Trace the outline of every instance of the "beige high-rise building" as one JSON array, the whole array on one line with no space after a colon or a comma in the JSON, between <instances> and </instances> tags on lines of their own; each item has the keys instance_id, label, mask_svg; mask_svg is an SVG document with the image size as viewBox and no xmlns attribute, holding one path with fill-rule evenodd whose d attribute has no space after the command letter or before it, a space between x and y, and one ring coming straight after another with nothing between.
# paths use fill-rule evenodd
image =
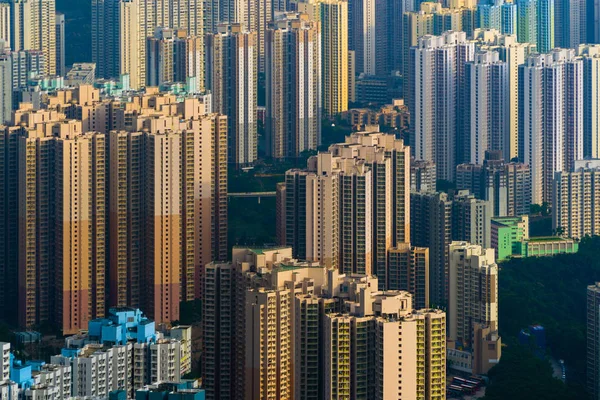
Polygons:
<instances>
[{"instance_id":1,"label":"beige high-rise building","mask_svg":"<svg viewBox=\"0 0 600 400\"><path fill-rule=\"evenodd\" d=\"M143 226L143 212L142 208L144 187L143 182L143 143L144 137L141 132L131 133L123 131L111 131L108 142L110 163L108 175L109 181L109 266L109 290L110 296L107 303L111 306L122 306L143 307L145 288L143 280L143 252L142 237L144 231Z\"/></svg>"},{"instance_id":2,"label":"beige high-rise building","mask_svg":"<svg viewBox=\"0 0 600 400\"><path fill-rule=\"evenodd\" d=\"M179 185L177 189L171 189L168 193L158 190L159 196L168 196L171 208L160 216L174 215L166 220L169 224L177 218L182 219L170 226L168 240L181 240L180 252L169 251L171 255L176 254L181 264L181 300L188 301L201 296L203 266L213 260L225 260L227 256L227 161L226 146L227 120L225 116L214 114L205 114L203 105L197 98L188 98L179 103L174 97L158 95L148 95L135 99L141 103L127 111L119 110L117 119L131 122L121 126L131 132L111 132L110 141L111 167L111 203L111 266L110 271L111 293L111 305L119 306L137 304L146 304L152 298L145 298L139 287L146 287L140 275L156 260L140 259L142 252L139 244L151 236L147 224L153 224L152 213L144 213L143 207L154 197L152 185L160 184ZM144 152L153 150L151 141L171 135L176 138L167 142L165 157L169 157L170 165L149 158ZM164 114L160 117L154 114L162 109ZM148 133L138 133L142 129L146 129ZM176 205L175 196L180 196ZM156 247L150 243L146 242L152 248Z\"/></svg>"},{"instance_id":3,"label":"beige high-rise building","mask_svg":"<svg viewBox=\"0 0 600 400\"><path fill-rule=\"evenodd\" d=\"M46 68L45 73L49 75L56 75L56 53L55 0L10 0L11 14L10 24L11 24L11 48L13 51L30 50L42 50L46 58Z\"/></svg>"},{"instance_id":4,"label":"beige high-rise building","mask_svg":"<svg viewBox=\"0 0 600 400\"><path fill-rule=\"evenodd\" d=\"M53 166L56 143L55 139L49 135L39 134L32 130L18 139L18 156L13 159L18 162L18 193L12 193L15 198L21 199L14 207L13 212L18 211L19 218L18 227L19 237L25 238L18 240L19 302L19 325L25 327L51 321L55 314L54 305L55 276L54 269L54 206L55 199ZM39 226L48 226L48 229L39 229ZM36 196L42 192L47 196Z\"/></svg>"},{"instance_id":5,"label":"beige high-rise building","mask_svg":"<svg viewBox=\"0 0 600 400\"><path fill-rule=\"evenodd\" d=\"M258 52L256 32L250 32L246 30L239 24L219 25L217 33L207 35L206 45L207 87L213 94L213 109L217 112L227 115L229 124L228 142L229 162L238 165L247 165L253 163L257 157L257 60Z\"/></svg>"},{"instance_id":6,"label":"beige high-rise building","mask_svg":"<svg viewBox=\"0 0 600 400\"><path fill-rule=\"evenodd\" d=\"M86 328L90 319L104 317L105 308L106 232L106 148L104 135L96 133L83 133L80 121L62 119L60 114L53 112L25 111L16 115L29 120L19 133L17 158L19 167L18 184L18 204L19 224L18 231L19 279L19 324L25 328L44 323L55 323L66 335Z\"/></svg>"},{"instance_id":7,"label":"beige high-rise building","mask_svg":"<svg viewBox=\"0 0 600 400\"><path fill-rule=\"evenodd\" d=\"M56 203L56 249L56 272L55 277L57 318L64 334L78 333L82 329L86 329L88 322L92 319L105 317L106 275L106 192L106 139L104 134L86 133L80 134L81 123L61 123L53 129L57 136L55 173Z\"/></svg>"},{"instance_id":8,"label":"beige high-rise building","mask_svg":"<svg viewBox=\"0 0 600 400\"><path fill-rule=\"evenodd\" d=\"M291 299L288 292L284 290L266 290L262 288L247 292L245 301L246 319L247 323L244 330L246 338L245 377L245 400L264 398L291 399L293 395L292 378L292 363L291 352L292 342Z\"/></svg>"},{"instance_id":9,"label":"beige high-rise building","mask_svg":"<svg viewBox=\"0 0 600 400\"><path fill-rule=\"evenodd\" d=\"M375 349L376 353L375 378L375 399L381 400L390 399L445 399L446 387L446 314L440 310L421 310L402 316L386 315L375 319Z\"/></svg>"},{"instance_id":10,"label":"beige high-rise building","mask_svg":"<svg viewBox=\"0 0 600 400\"><path fill-rule=\"evenodd\" d=\"M449 247L450 259L449 299L448 308L449 330L448 340L453 346L460 345L463 349L463 355L471 359L473 374L485 374L501 359L501 339L498 333L498 268L495 262L494 249L484 249L480 246L470 244L466 242L452 242Z\"/></svg>"},{"instance_id":11,"label":"beige high-rise building","mask_svg":"<svg viewBox=\"0 0 600 400\"><path fill-rule=\"evenodd\" d=\"M498 328L498 268L495 262L495 254L494 249L485 249L480 246L470 244L466 242L452 242L449 247L450 259L450 273L448 314L449 322L449 338L460 342L467 348L472 348L472 343L474 324L478 323L489 327L496 332Z\"/></svg>"},{"instance_id":12,"label":"beige high-rise building","mask_svg":"<svg viewBox=\"0 0 600 400\"><path fill-rule=\"evenodd\" d=\"M309 159L307 170L291 170L286 173L286 239L285 243L294 247L294 257L323 262L327 267L338 268L342 273L377 274L383 289L387 281L387 250L397 244L410 241L410 163L409 148L393 136L378 132L375 126L369 131L356 133L346 138L346 142L332 145L327 153L321 153Z\"/></svg>"},{"instance_id":13,"label":"beige high-rise building","mask_svg":"<svg viewBox=\"0 0 600 400\"><path fill-rule=\"evenodd\" d=\"M267 152L271 157L278 158L297 157L303 152L318 149L321 133L321 104L320 33L318 23L309 20L307 14L290 13L270 23L266 35L266 128Z\"/></svg>"},{"instance_id":14,"label":"beige high-rise building","mask_svg":"<svg viewBox=\"0 0 600 400\"><path fill-rule=\"evenodd\" d=\"M553 199L552 228L554 232L565 237L580 239L586 236L600 235L600 193L598 189L600 185L600 163L592 161L576 161L574 172L558 172L554 174L553 189Z\"/></svg>"},{"instance_id":15,"label":"beige high-rise building","mask_svg":"<svg viewBox=\"0 0 600 400\"><path fill-rule=\"evenodd\" d=\"M293 398L293 377L303 369L295 371L296 345L302 340L293 338L302 331L302 311L296 319L295 295L302 296L320 294L326 278L325 269L317 264L291 260L291 248L249 249L234 247L231 264L209 263L205 269L203 302L204 374L204 384L208 399L268 398L264 393L278 393L277 398ZM308 377L307 371L303 376Z\"/></svg>"},{"instance_id":16,"label":"beige high-rise building","mask_svg":"<svg viewBox=\"0 0 600 400\"><path fill-rule=\"evenodd\" d=\"M351 385L351 363L352 357L351 340L352 324L361 326L363 322L370 323L371 318L365 318L355 317L347 315L341 315L331 314L324 316L323 327L323 356L324 360L323 364L324 374L323 373L324 398L352 398ZM367 325L364 330L370 330Z\"/></svg>"},{"instance_id":17,"label":"beige high-rise building","mask_svg":"<svg viewBox=\"0 0 600 400\"><path fill-rule=\"evenodd\" d=\"M145 246L147 250L145 256L144 273L146 280L143 285L146 292L146 314L157 322L166 322L178 319L182 276L187 276L188 271L184 270L181 255L182 209L181 188L182 182L177 178L181 176L181 133L152 133L146 136L144 150L146 160L145 167L151 173L145 183Z\"/></svg>"},{"instance_id":18,"label":"beige high-rise building","mask_svg":"<svg viewBox=\"0 0 600 400\"><path fill-rule=\"evenodd\" d=\"M446 314L440 310L413 310L410 293L394 291L377 292L364 288L350 288L348 295L357 294L356 302L346 300L346 307L350 313L326 313L322 317L322 341L321 345L323 357L323 398L358 398L371 397L378 400L397 399L445 399L446 351Z\"/></svg>"},{"instance_id":19,"label":"beige high-rise building","mask_svg":"<svg viewBox=\"0 0 600 400\"><path fill-rule=\"evenodd\" d=\"M53 321L67 334L86 328L88 319L102 317L105 306L138 306L158 321L167 322L178 319L179 301L189 301L201 296L202 266L213 260L224 260L227 256L227 166L226 143L227 121L225 116L205 113L207 106L200 98L191 96L181 99L174 95L158 93L155 89L131 97L126 102L119 99L100 99L98 90L83 84L76 89L60 90L44 99L44 110L34 110L26 102L14 113L9 127L2 128L0 145L6 157L0 172L5 190L2 197L1 232L6 241L2 249L2 303L6 304L5 295L13 295L20 325L26 328Z\"/></svg>"}]
</instances>

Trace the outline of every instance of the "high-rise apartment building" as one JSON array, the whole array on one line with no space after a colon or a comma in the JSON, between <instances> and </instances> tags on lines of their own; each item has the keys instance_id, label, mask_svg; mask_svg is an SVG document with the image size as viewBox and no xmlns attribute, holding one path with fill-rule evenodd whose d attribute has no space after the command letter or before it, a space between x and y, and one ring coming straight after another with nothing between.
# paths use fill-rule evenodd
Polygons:
<instances>
[{"instance_id":1,"label":"high-rise apartment building","mask_svg":"<svg viewBox=\"0 0 600 400\"><path fill-rule=\"evenodd\" d=\"M66 333L74 333L85 327L90 319L104 316L105 301L106 237L106 169L105 138L103 134L83 133L80 121L61 121L51 112L46 114L47 121L33 122L21 132L13 131L14 136L19 134L17 158L19 168L17 193L7 192L8 196L18 196L19 234L18 246L19 284L19 324L25 327L52 321ZM43 117L44 113L32 111L29 117Z\"/></svg>"},{"instance_id":2,"label":"high-rise apartment building","mask_svg":"<svg viewBox=\"0 0 600 400\"><path fill-rule=\"evenodd\" d=\"M55 268L54 285L56 292L56 315L63 333L77 333L86 326L89 320L105 316L106 272L107 257L106 250L106 224L107 220L106 193L107 180L106 167L106 138L104 134L85 133L77 132L78 124L60 124L58 128L61 132L55 144L55 212ZM23 152L30 144L22 141ZM43 168L50 166L43 166L37 174L44 174ZM22 227L22 232L26 231L27 227Z\"/></svg>"},{"instance_id":3,"label":"high-rise apartment building","mask_svg":"<svg viewBox=\"0 0 600 400\"><path fill-rule=\"evenodd\" d=\"M506 2L503 0L487 0L480 2L477 6L477 13L478 27L484 29L492 29L496 30L502 34L512 35L516 34L517 18L517 7L515 3L510 2Z\"/></svg>"},{"instance_id":4,"label":"high-rise apartment building","mask_svg":"<svg viewBox=\"0 0 600 400\"><path fill-rule=\"evenodd\" d=\"M246 338L245 353L245 400L268 397L272 395L277 398L291 398L294 389L292 385L293 380L292 373L293 360L291 356L293 343L292 338L292 299L287 290L258 288L246 294L245 303L245 319L247 323L244 328Z\"/></svg>"},{"instance_id":5,"label":"high-rise apartment building","mask_svg":"<svg viewBox=\"0 0 600 400\"><path fill-rule=\"evenodd\" d=\"M498 308L497 277L498 269L495 261L493 249L485 249L480 246L462 242L451 242L449 247L450 261L450 287L448 312L449 328L449 338L460 341L468 348L472 343L473 323L479 323L489 325L496 329L498 328Z\"/></svg>"},{"instance_id":6,"label":"high-rise apartment building","mask_svg":"<svg viewBox=\"0 0 600 400\"><path fill-rule=\"evenodd\" d=\"M537 45L538 37L538 22L537 9L538 5L537 0L516 0L517 8L517 38L520 43L533 43Z\"/></svg>"},{"instance_id":7,"label":"high-rise apartment building","mask_svg":"<svg viewBox=\"0 0 600 400\"><path fill-rule=\"evenodd\" d=\"M211 263L206 266L204 274L203 307L205 311L203 321L203 342L206 350L203 354L206 359L203 378L203 384L208 399L235 399L233 382L235 378L233 347L235 331L235 280L235 270L231 264L221 264Z\"/></svg>"},{"instance_id":8,"label":"high-rise apartment building","mask_svg":"<svg viewBox=\"0 0 600 400\"><path fill-rule=\"evenodd\" d=\"M490 202L477 199L467 191L458 191L453 200L453 229L452 236L453 240L467 241L473 244L488 248L491 244L491 226L492 208Z\"/></svg>"},{"instance_id":9,"label":"high-rise apartment building","mask_svg":"<svg viewBox=\"0 0 600 400\"><path fill-rule=\"evenodd\" d=\"M348 29L349 37L349 49L355 52L355 74L375 75L380 73L384 76L390 72L385 70L388 62L380 62L380 55L387 58L386 53L393 50L388 50L388 39L387 30L393 25L388 25L387 19L393 17L392 13L387 14L394 9L392 8L388 11L388 7L394 7L393 3L387 1L365 0L349 0L349 25ZM396 2L399 3L395 7L400 8L404 6L403 2ZM401 17L402 12L395 14Z\"/></svg>"},{"instance_id":10,"label":"high-rise apartment building","mask_svg":"<svg viewBox=\"0 0 600 400\"><path fill-rule=\"evenodd\" d=\"M10 0L10 8L11 17L10 21L11 29L11 48L13 51L30 50L37 50L42 51L47 61L44 73L51 76L57 74L56 63L56 25L55 0Z\"/></svg>"},{"instance_id":11,"label":"high-rise apartment building","mask_svg":"<svg viewBox=\"0 0 600 400\"><path fill-rule=\"evenodd\" d=\"M174 50L175 32L170 29L165 29L158 27L153 36L146 39L146 85L159 87L163 83L173 81L175 64Z\"/></svg>"},{"instance_id":12,"label":"high-rise apartment building","mask_svg":"<svg viewBox=\"0 0 600 400\"><path fill-rule=\"evenodd\" d=\"M4 51L0 54L0 91L1 95L0 106L0 121L3 123L10 121L12 109L13 83L12 77L13 63L10 52Z\"/></svg>"},{"instance_id":13,"label":"high-rise apartment building","mask_svg":"<svg viewBox=\"0 0 600 400\"><path fill-rule=\"evenodd\" d=\"M447 304L448 272L448 246L452 240L452 202L445 193L411 193L411 242L416 246L429 248L429 258L430 262L429 275L430 288L429 293L431 302L437 304Z\"/></svg>"},{"instance_id":14,"label":"high-rise apartment building","mask_svg":"<svg viewBox=\"0 0 600 400\"><path fill-rule=\"evenodd\" d=\"M580 161L575 163L575 168L570 172L564 171L555 173L554 177L552 202L553 206L553 231L570 238L580 239L588 235L593 236L600 234L600 165L596 162Z\"/></svg>"},{"instance_id":15,"label":"high-rise apartment building","mask_svg":"<svg viewBox=\"0 0 600 400\"><path fill-rule=\"evenodd\" d=\"M520 141L519 160L530 165L532 182L532 203L539 204L552 201L552 180L555 172L571 170L575 161L583 158L584 95L583 80L583 60L576 57L574 50L556 49L547 54L530 56L525 64L520 66L519 133Z\"/></svg>"},{"instance_id":16,"label":"high-rise apartment building","mask_svg":"<svg viewBox=\"0 0 600 400\"><path fill-rule=\"evenodd\" d=\"M587 11L587 5L585 0L554 0L555 14L555 20L554 25L556 46L563 48L576 48L581 44L588 43L586 18L590 17L586 15Z\"/></svg>"},{"instance_id":17,"label":"high-rise apartment building","mask_svg":"<svg viewBox=\"0 0 600 400\"><path fill-rule=\"evenodd\" d=\"M586 22L587 30L587 43L591 43L600 44L600 1L596 0L588 0L586 3L586 13L587 18Z\"/></svg>"},{"instance_id":18,"label":"high-rise apartment building","mask_svg":"<svg viewBox=\"0 0 600 400\"><path fill-rule=\"evenodd\" d=\"M146 81L148 86L160 86L166 83L180 82L188 85L188 91L192 93L199 93L204 91L204 39L200 36L189 36L187 29L171 29L158 27L153 36L146 39L146 68L147 72Z\"/></svg>"},{"instance_id":19,"label":"high-rise apartment building","mask_svg":"<svg viewBox=\"0 0 600 400\"><path fill-rule=\"evenodd\" d=\"M152 90L131 97L127 103L116 99L100 99L98 90L82 84L77 89L59 90L46 98L46 109L34 111L28 103L15 111L8 127L3 128L0 144L3 157L0 174L2 181L1 217L3 244L1 250L2 302L18 311L20 325L26 328L45 323L54 323L66 333L77 332L92 318L103 317L106 304L121 307L132 305L142 307L161 323L176 320L180 301L188 301L201 296L202 266L213 260L224 260L227 256L227 193L226 116L205 113L207 107L199 98L191 96L181 99Z\"/></svg>"},{"instance_id":20,"label":"high-rise apartment building","mask_svg":"<svg viewBox=\"0 0 600 400\"><path fill-rule=\"evenodd\" d=\"M375 325L375 346L381 356L376 360L375 379L375 398L381 400L391 398L408 399L412 398L441 399L445 398L446 350L446 316L444 312L439 310L420 310L406 316L398 318L389 314L376 318Z\"/></svg>"},{"instance_id":21,"label":"high-rise apartment building","mask_svg":"<svg viewBox=\"0 0 600 400\"><path fill-rule=\"evenodd\" d=\"M321 79L323 115L330 118L348 109L349 64L348 31L348 0L324 0L316 3L316 14L321 27Z\"/></svg>"},{"instance_id":22,"label":"high-rise apartment building","mask_svg":"<svg viewBox=\"0 0 600 400\"><path fill-rule=\"evenodd\" d=\"M598 282L587 287L587 389L593 399L598 399L600 396L600 310L600 284Z\"/></svg>"},{"instance_id":23,"label":"high-rise apartment building","mask_svg":"<svg viewBox=\"0 0 600 400\"><path fill-rule=\"evenodd\" d=\"M12 30L11 27L11 5L8 3L0 3L0 40L4 41L6 47L10 47L11 43Z\"/></svg>"},{"instance_id":24,"label":"high-rise apartment building","mask_svg":"<svg viewBox=\"0 0 600 400\"><path fill-rule=\"evenodd\" d=\"M583 73L584 101L584 127L583 125L584 148L583 153L584 157L600 158L600 45L581 45L578 50L578 55L583 57L584 69Z\"/></svg>"},{"instance_id":25,"label":"high-rise apartment building","mask_svg":"<svg viewBox=\"0 0 600 400\"><path fill-rule=\"evenodd\" d=\"M499 60L499 53L489 50L476 52L473 61L466 62L465 69L465 87L460 89L465 90L465 107L467 132L465 134L464 152L462 159L471 164L483 164L487 150L498 150L508 154L510 149L509 123L509 105L508 64Z\"/></svg>"},{"instance_id":26,"label":"high-rise apartment building","mask_svg":"<svg viewBox=\"0 0 600 400\"><path fill-rule=\"evenodd\" d=\"M237 0L212 0L207 1L203 9L204 13L204 33L208 34L217 32L219 24L227 24L239 22L238 15L241 1ZM194 0L199 2L198 0Z\"/></svg>"},{"instance_id":27,"label":"high-rise apartment building","mask_svg":"<svg viewBox=\"0 0 600 400\"><path fill-rule=\"evenodd\" d=\"M449 298L448 311L449 339L461 345L472 352L475 373L487 373L488 369L500 360L501 346L500 338L497 333L498 329L498 268L495 262L494 249L485 249L480 246L471 244L467 242L453 242L449 247L450 261Z\"/></svg>"},{"instance_id":28,"label":"high-rise apartment building","mask_svg":"<svg viewBox=\"0 0 600 400\"><path fill-rule=\"evenodd\" d=\"M472 60L474 56L475 43L467 41L465 32L446 32L441 36L424 36L419 38L418 46L410 48L410 63L409 82L410 98L409 107L411 111L410 140L411 150L415 159L436 162L438 179L453 181L457 159L457 153L462 154L461 137L462 128L465 120L464 113L458 111L461 104L465 104L462 100L460 90L465 81L465 63Z\"/></svg>"},{"instance_id":29,"label":"high-rise apartment building","mask_svg":"<svg viewBox=\"0 0 600 400\"><path fill-rule=\"evenodd\" d=\"M146 136L143 150L145 154L147 170L151 171L151 178L145 182L145 195L144 212L146 219L144 227L145 231L145 247L153 251L146 251L144 265L144 279L142 284L146 292L146 313L157 321L178 320L182 281L188 274L181 256L182 209L181 189L182 181L176 178L182 176L181 154L182 141L180 132L156 132Z\"/></svg>"},{"instance_id":30,"label":"high-rise apartment building","mask_svg":"<svg viewBox=\"0 0 600 400\"><path fill-rule=\"evenodd\" d=\"M265 70L266 55L265 51L267 30L270 22L274 20L274 9L272 0L236 0L236 7L237 17L236 22L241 24L244 30L256 33L257 59L257 66L259 73L264 74Z\"/></svg>"},{"instance_id":31,"label":"high-rise apartment building","mask_svg":"<svg viewBox=\"0 0 600 400\"><path fill-rule=\"evenodd\" d=\"M489 50L498 52L500 56L500 60L507 64L508 72L508 78L507 87L508 95L506 112L509 126L505 128L505 134L508 138L509 144L504 146L504 159L508 161L518 156L518 147L519 131L518 118L519 108L518 104L519 100L519 65L524 64L526 59L531 53L535 52L535 44L523 43L517 43L517 37L514 33L509 35L503 35L495 30L489 30L477 29L474 33L474 38L477 50Z\"/></svg>"},{"instance_id":32,"label":"high-rise apartment building","mask_svg":"<svg viewBox=\"0 0 600 400\"><path fill-rule=\"evenodd\" d=\"M555 46L555 0L537 0L538 3L537 8L537 19L538 17L537 26L537 48L540 53L545 53L551 51Z\"/></svg>"},{"instance_id":33,"label":"high-rise apartment building","mask_svg":"<svg viewBox=\"0 0 600 400\"><path fill-rule=\"evenodd\" d=\"M406 291L412 294L414 306L419 309L425 308L429 308L429 249L427 248L410 246L410 244L402 243L388 251L388 272L387 276L388 282L386 286L388 290L399 290Z\"/></svg>"},{"instance_id":34,"label":"high-rise apartment building","mask_svg":"<svg viewBox=\"0 0 600 400\"><path fill-rule=\"evenodd\" d=\"M56 75L62 76L66 76L65 46L65 18L64 14L60 13L56 13L55 19L56 51Z\"/></svg>"},{"instance_id":35,"label":"high-rise apartment building","mask_svg":"<svg viewBox=\"0 0 600 400\"><path fill-rule=\"evenodd\" d=\"M416 160L411 157L411 192L435 192L437 182L436 167L434 162L423 160Z\"/></svg>"},{"instance_id":36,"label":"high-rise apartment building","mask_svg":"<svg viewBox=\"0 0 600 400\"><path fill-rule=\"evenodd\" d=\"M232 263L225 264L211 263L206 266L203 301L205 319L203 319L204 357L204 383L208 399L222 398L238 399L243 397L255 398L256 393L293 393L293 374L297 373L306 379L311 373L301 374L302 362L296 363L295 348L302 339L295 340L296 330L299 334L308 328L300 322L303 314L300 308L297 320L295 295L303 296L312 295L314 290L319 295L325 282L325 268L308 263L299 263L291 259L291 248L280 248L253 250L234 247ZM270 362L259 362L266 357L270 358ZM309 333L318 335L318 331Z\"/></svg>"},{"instance_id":37,"label":"high-rise apartment building","mask_svg":"<svg viewBox=\"0 0 600 400\"><path fill-rule=\"evenodd\" d=\"M402 19L402 30L403 34L402 43L401 62L403 75L406 83L414 72L410 70L411 66L411 47L418 46L420 37L427 35L432 35L441 36L445 31L465 32L468 37L472 36L475 25L475 19L476 11L473 4L462 7L457 7L443 8L441 3L426 1L428 2L420 2L417 9L411 12L405 12ZM410 97L412 93L407 85L404 88L404 97L406 101L410 103Z\"/></svg>"},{"instance_id":38,"label":"high-rise apartment building","mask_svg":"<svg viewBox=\"0 0 600 400\"><path fill-rule=\"evenodd\" d=\"M449 265L448 246L454 240L468 241L489 247L491 240L491 206L489 202L476 199L466 191L460 191L452 197L444 193L411 193L411 236L413 245L428 248L430 264L429 273L429 288L430 301L435 304L447 304L448 298L448 269Z\"/></svg>"},{"instance_id":39,"label":"high-rise apartment building","mask_svg":"<svg viewBox=\"0 0 600 400\"><path fill-rule=\"evenodd\" d=\"M213 94L213 110L227 116L229 129L228 136L228 144L229 162L238 166L252 164L257 158L257 58L258 53L256 33L247 31L238 23L228 25L219 25L218 32L207 36L206 57L207 73L207 87Z\"/></svg>"},{"instance_id":40,"label":"high-rise apartment building","mask_svg":"<svg viewBox=\"0 0 600 400\"><path fill-rule=\"evenodd\" d=\"M162 0L155 1L145 0L92 0L92 61L98 65L98 76L104 78L116 78L124 74L129 74L131 88L137 89L146 85L146 39L153 36L156 28L161 27L187 30L187 35L201 37L204 33L203 3L198 0L176 0L172 1Z\"/></svg>"},{"instance_id":41,"label":"high-rise apartment building","mask_svg":"<svg viewBox=\"0 0 600 400\"><path fill-rule=\"evenodd\" d=\"M478 198L490 202L494 216L517 216L529 213L531 201L531 186L530 169L528 165L514 162L505 163L499 151L488 151L486 155L483 165L469 164L461 164L457 166L456 177L456 187L460 190L468 190Z\"/></svg>"},{"instance_id":42,"label":"high-rise apartment building","mask_svg":"<svg viewBox=\"0 0 600 400\"><path fill-rule=\"evenodd\" d=\"M393 136L376 132L360 132L347 137L345 143L332 145L327 153L322 153L308 160L308 170L291 170L286 173L285 244L294 247L294 256L303 259L319 261L329 267L338 268L345 273L376 274L382 285L386 282L387 249L399 243L410 242L410 200L410 165L409 148Z\"/></svg>"},{"instance_id":43,"label":"high-rise apartment building","mask_svg":"<svg viewBox=\"0 0 600 400\"><path fill-rule=\"evenodd\" d=\"M298 157L304 151L316 150L320 140L321 120L321 83L320 50L321 42L318 22L308 20L308 14L289 14L270 23L266 35L266 123L267 153L274 158Z\"/></svg>"}]
</instances>

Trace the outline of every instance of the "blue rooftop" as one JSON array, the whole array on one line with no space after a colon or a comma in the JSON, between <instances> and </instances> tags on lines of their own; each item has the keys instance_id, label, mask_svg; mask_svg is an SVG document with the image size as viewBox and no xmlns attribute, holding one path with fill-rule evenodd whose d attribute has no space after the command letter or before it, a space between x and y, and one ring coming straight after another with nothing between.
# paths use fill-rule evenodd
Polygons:
<instances>
[{"instance_id":1,"label":"blue rooftop","mask_svg":"<svg viewBox=\"0 0 600 400\"><path fill-rule=\"evenodd\" d=\"M138 343L146 343L156 340L156 335L155 322L147 319L139 309L122 307L120 308L110 308L107 318L96 319L89 322L88 327L88 334L91 340L104 344L112 344L123 345L130 341L135 341Z\"/></svg>"}]
</instances>

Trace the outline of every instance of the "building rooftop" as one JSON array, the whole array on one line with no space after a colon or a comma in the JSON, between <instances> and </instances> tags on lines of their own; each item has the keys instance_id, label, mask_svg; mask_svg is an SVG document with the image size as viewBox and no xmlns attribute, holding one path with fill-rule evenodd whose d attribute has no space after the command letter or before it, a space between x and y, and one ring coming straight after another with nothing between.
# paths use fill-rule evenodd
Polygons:
<instances>
[{"instance_id":1,"label":"building rooftop","mask_svg":"<svg viewBox=\"0 0 600 400\"><path fill-rule=\"evenodd\" d=\"M547 236L543 237L532 237L525 241L528 242L556 242L569 241L573 241L573 239L566 238L553 236Z\"/></svg>"}]
</instances>

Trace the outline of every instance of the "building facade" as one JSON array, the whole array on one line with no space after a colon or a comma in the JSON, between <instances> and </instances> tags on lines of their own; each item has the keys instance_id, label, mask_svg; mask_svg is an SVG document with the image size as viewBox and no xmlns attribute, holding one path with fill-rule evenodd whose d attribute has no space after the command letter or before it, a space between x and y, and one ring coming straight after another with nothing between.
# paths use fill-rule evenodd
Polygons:
<instances>
[{"instance_id":1,"label":"building facade","mask_svg":"<svg viewBox=\"0 0 600 400\"><path fill-rule=\"evenodd\" d=\"M267 113L265 125L267 140L267 153L274 158L298 157L302 152L316 150L320 142L321 130L321 84L320 51L321 41L318 22L308 20L308 14L289 14L284 17L270 23L266 32L266 105Z\"/></svg>"}]
</instances>

